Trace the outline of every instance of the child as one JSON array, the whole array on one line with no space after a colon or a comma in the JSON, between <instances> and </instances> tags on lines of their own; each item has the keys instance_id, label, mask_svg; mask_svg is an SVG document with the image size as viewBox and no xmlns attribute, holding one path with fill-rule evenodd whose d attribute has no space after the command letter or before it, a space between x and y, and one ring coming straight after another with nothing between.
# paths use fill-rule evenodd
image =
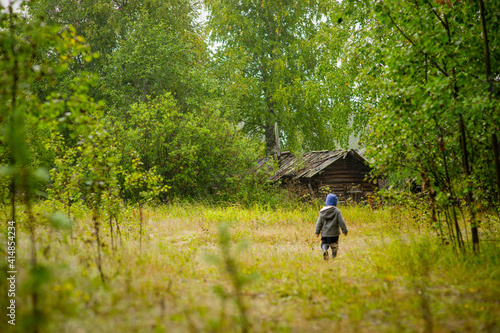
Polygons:
<instances>
[{"instance_id":1,"label":"child","mask_svg":"<svg viewBox=\"0 0 500 333\"><path fill-rule=\"evenodd\" d=\"M332 258L336 257L338 249L338 242L340 234L340 228L346 237L348 232L345 222L339 209L336 207L338 200L336 195L329 193L326 198L326 206L320 210L318 219L316 224L315 233L317 238L321 232L321 246L323 253L324 260L328 260L328 248L332 247Z\"/></svg>"}]
</instances>

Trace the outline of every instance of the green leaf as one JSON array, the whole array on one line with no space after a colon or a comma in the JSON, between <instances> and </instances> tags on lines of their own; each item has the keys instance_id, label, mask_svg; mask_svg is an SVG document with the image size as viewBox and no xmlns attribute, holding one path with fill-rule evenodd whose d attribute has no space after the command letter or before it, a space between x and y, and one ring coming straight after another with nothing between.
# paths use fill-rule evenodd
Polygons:
<instances>
[{"instance_id":1,"label":"green leaf","mask_svg":"<svg viewBox=\"0 0 500 333\"><path fill-rule=\"evenodd\" d=\"M72 225L70 220L67 215L61 212L57 211L56 211L49 218L51 226L57 229L70 229Z\"/></svg>"},{"instance_id":2,"label":"green leaf","mask_svg":"<svg viewBox=\"0 0 500 333\"><path fill-rule=\"evenodd\" d=\"M7 165L3 165L1 166L0 167L0 176L6 177L15 175L19 172L19 168L15 166Z\"/></svg>"},{"instance_id":3,"label":"green leaf","mask_svg":"<svg viewBox=\"0 0 500 333\"><path fill-rule=\"evenodd\" d=\"M49 171L45 168L39 167L41 168L37 168L33 173L33 176L37 179L46 183L49 183L50 181L50 175Z\"/></svg>"}]
</instances>

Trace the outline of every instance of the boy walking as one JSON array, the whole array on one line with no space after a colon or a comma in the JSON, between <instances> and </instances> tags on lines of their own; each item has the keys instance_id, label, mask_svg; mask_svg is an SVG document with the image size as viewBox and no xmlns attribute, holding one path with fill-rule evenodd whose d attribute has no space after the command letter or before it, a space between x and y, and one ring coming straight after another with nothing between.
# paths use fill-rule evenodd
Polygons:
<instances>
[{"instance_id":1,"label":"boy walking","mask_svg":"<svg viewBox=\"0 0 500 333\"><path fill-rule=\"evenodd\" d=\"M343 234L347 236L348 231L345 222L339 209L336 207L338 200L336 195L329 193L326 198L326 205L319 212L319 216L316 224L315 233L317 237L321 234L321 247L323 251L323 256L324 260L328 260L329 255L328 252L330 246L332 249L332 258L336 257L338 249L338 243L341 229Z\"/></svg>"}]
</instances>

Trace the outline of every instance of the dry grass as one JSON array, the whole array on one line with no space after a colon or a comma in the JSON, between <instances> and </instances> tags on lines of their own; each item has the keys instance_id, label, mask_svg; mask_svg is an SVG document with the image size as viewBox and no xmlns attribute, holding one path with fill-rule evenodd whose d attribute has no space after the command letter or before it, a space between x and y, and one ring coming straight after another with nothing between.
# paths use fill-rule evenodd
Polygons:
<instances>
[{"instance_id":1,"label":"dry grass","mask_svg":"<svg viewBox=\"0 0 500 333\"><path fill-rule=\"evenodd\" d=\"M239 274L252 280L245 284L242 298L248 309L252 332L320 332L335 329L345 332L399 332L403 331L468 332L500 332L500 262L497 243L483 244L483 254L457 259L450 248L441 246L423 227L418 228L405 211L378 210L362 207L346 207L342 209L350 234L341 238L339 256L335 260L323 261L318 240L313 233L318 210L313 207L291 210L270 210L263 207L243 208L175 204L146 211L146 226L141 254L139 249L138 212L132 208L124 211L122 246L115 252L110 246L109 230L103 225L105 240L104 270L108 283L107 287L102 286L95 264L95 248L89 218L83 210L78 215L79 223L75 239L39 226L38 239L39 260L53 273L41 291L45 314L48 319L44 332L231 332L240 330L241 318L234 302L233 284L227 271L216 259L220 257L218 224L229 223L232 240L231 254L238 264ZM21 292L18 298L19 320L29 319L30 302L27 293ZM26 234L21 234L18 265L26 266L29 249ZM29 272L21 269L19 280L27 281ZM45 207L37 206L40 214Z\"/></svg>"}]
</instances>

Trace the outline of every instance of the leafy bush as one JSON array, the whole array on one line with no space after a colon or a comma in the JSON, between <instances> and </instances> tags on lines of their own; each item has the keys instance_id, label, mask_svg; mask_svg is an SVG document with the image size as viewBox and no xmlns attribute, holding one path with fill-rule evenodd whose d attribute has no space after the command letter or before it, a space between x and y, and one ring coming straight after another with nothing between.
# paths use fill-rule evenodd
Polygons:
<instances>
[{"instance_id":1,"label":"leafy bush","mask_svg":"<svg viewBox=\"0 0 500 333\"><path fill-rule=\"evenodd\" d=\"M125 170L131 170L134 152L138 152L145 171L155 168L169 188L169 196L196 198L208 197L212 199L219 197L229 198L236 194L234 190L242 190L242 186L252 186L256 183L250 180L255 176L246 172L252 168L257 157L257 143L245 137L232 124L222 117L218 111L213 109L205 109L202 114L180 112L175 99L168 93L149 102L133 104L125 119L114 119L115 132L123 144L123 152L122 165Z\"/></svg>"}]
</instances>

